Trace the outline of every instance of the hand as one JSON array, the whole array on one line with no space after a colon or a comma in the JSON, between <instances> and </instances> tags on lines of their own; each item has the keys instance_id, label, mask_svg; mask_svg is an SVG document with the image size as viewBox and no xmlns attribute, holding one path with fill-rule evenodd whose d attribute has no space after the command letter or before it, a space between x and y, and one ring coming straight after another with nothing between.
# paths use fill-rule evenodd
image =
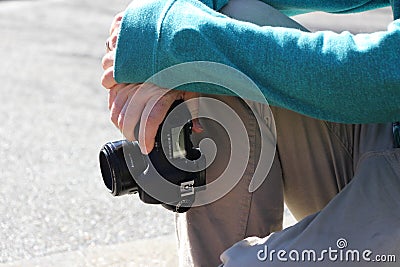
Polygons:
<instances>
[{"instance_id":1,"label":"hand","mask_svg":"<svg viewBox=\"0 0 400 267\"><path fill-rule=\"evenodd\" d=\"M198 93L180 91L161 88L153 84L118 84L114 78L114 64L116 44L123 13L119 13L115 17L110 30L111 35L107 41L107 52L102 60L102 64L104 71L102 78L102 84L105 88L110 89L109 94L108 106L110 110L111 118L112 122L119 128L127 140L133 141L138 139L141 150L143 154L148 154L154 146L155 136L161 123L173 102L178 99L182 99L186 100L198 98ZM198 120L198 101L192 100L187 104L190 112L193 118L193 131L198 133L203 130ZM139 135L135 137L134 130L138 122L140 122Z\"/></svg>"},{"instance_id":2,"label":"hand","mask_svg":"<svg viewBox=\"0 0 400 267\"><path fill-rule=\"evenodd\" d=\"M111 25L110 30L110 37L116 29L117 30L119 31L120 26L122 19L124 15L124 11L123 11L119 13L115 15L115 16Z\"/></svg>"},{"instance_id":3,"label":"hand","mask_svg":"<svg viewBox=\"0 0 400 267\"><path fill-rule=\"evenodd\" d=\"M121 23L124 13L125 12L119 12L114 18L110 28L110 36L106 42L106 55L103 57L102 62L103 68L105 71L102 78L102 85L106 88L110 89L117 84L113 76L113 70L115 55L115 51Z\"/></svg>"},{"instance_id":4,"label":"hand","mask_svg":"<svg viewBox=\"0 0 400 267\"><path fill-rule=\"evenodd\" d=\"M102 66L104 71L102 76L101 79L102 86L108 89L112 89L117 83L115 79L114 78L114 67L115 53L115 49L111 51L107 52L102 59Z\"/></svg>"},{"instance_id":5,"label":"hand","mask_svg":"<svg viewBox=\"0 0 400 267\"><path fill-rule=\"evenodd\" d=\"M191 101L186 103L189 110L193 118L198 118L198 93L180 91L161 88L153 84L117 84L114 88L110 90L109 99L109 104L112 122L119 128L128 141L138 140L142 153L147 154L153 149L155 137L159 127L173 102L178 99L188 100L195 98ZM198 119L193 119L193 131L197 133L203 131ZM139 135L135 137L134 130L138 122L140 122Z\"/></svg>"},{"instance_id":6,"label":"hand","mask_svg":"<svg viewBox=\"0 0 400 267\"><path fill-rule=\"evenodd\" d=\"M120 12L122 13L118 13L114 18L109 31L110 36L107 40L106 42L107 52L114 50L115 50L119 32L120 30L121 23L124 13L125 12Z\"/></svg>"}]
</instances>

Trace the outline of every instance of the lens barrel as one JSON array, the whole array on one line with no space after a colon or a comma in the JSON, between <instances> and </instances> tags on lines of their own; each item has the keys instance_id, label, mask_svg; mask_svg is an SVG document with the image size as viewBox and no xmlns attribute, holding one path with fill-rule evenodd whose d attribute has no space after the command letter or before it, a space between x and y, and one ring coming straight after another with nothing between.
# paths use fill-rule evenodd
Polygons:
<instances>
[{"instance_id":1,"label":"lens barrel","mask_svg":"<svg viewBox=\"0 0 400 267\"><path fill-rule=\"evenodd\" d=\"M147 168L147 164L141 153L137 142L132 142L125 140L120 140L118 141L106 143L101 150L99 155L100 167L104 183L112 195L117 196L126 194L135 193L138 191L138 186L133 176L140 175Z\"/></svg>"}]
</instances>

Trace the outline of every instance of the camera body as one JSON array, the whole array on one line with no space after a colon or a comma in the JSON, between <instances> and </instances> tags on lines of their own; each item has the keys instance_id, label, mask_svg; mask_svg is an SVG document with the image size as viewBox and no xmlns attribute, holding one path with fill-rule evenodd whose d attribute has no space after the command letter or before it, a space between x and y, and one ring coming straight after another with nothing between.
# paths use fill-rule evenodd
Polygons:
<instances>
[{"instance_id":1,"label":"camera body","mask_svg":"<svg viewBox=\"0 0 400 267\"><path fill-rule=\"evenodd\" d=\"M183 212L188 211L195 200L196 191L205 190L206 180L205 170L207 161L199 149L193 147L191 140L192 128L191 115L184 104L180 105L183 101L175 101L168 112L166 118L159 127L156 137L153 150L147 155L141 153L138 142L132 142L125 140L110 142L104 145L100 152L99 158L101 171L104 183L112 195L117 196L128 194L137 193L143 202L149 204L162 204L165 208L177 212ZM168 116L174 108L178 109L172 116Z\"/></svg>"}]
</instances>

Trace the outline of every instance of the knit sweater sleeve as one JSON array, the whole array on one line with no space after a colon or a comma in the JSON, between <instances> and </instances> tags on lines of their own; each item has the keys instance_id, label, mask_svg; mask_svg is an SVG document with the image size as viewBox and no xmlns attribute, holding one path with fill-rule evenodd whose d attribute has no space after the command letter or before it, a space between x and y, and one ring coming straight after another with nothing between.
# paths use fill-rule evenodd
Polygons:
<instances>
[{"instance_id":1,"label":"knit sweater sleeve","mask_svg":"<svg viewBox=\"0 0 400 267\"><path fill-rule=\"evenodd\" d=\"M218 13L196 0L170 0L166 1L149 0L145 1L134 1L128 9L123 19L117 47L115 66L115 77L118 82L143 82L157 72L180 63L196 61L210 61L224 64L243 72L256 83L270 104L296 111L320 119L348 123L390 122L400 120L400 70L398 62L400 61L400 20L395 21L389 25L387 31L355 35L345 32L338 34L328 31L309 33L294 29L275 27L261 27L229 18ZM201 84L194 87L189 86L178 89L196 91L207 93L232 94L230 90L225 90L209 84ZM241 96L246 96L246 88L242 88Z\"/></svg>"}]
</instances>

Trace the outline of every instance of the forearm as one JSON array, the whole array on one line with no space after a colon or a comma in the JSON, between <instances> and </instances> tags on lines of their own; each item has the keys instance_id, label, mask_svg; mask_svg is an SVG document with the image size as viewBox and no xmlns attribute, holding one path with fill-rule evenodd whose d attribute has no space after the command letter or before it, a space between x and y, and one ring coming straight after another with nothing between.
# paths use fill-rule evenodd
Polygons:
<instances>
[{"instance_id":1,"label":"forearm","mask_svg":"<svg viewBox=\"0 0 400 267\"><path fill-rule=\"evenodd\" d=\"M337 34L330 32L307 33L294 29L271 27L262 27L228 18L217 13L194 1L170 1L168 7L158 8L159 21L164 22L152 31L147 29L156 26L144 23L143 10L155 12L153 7L132 7L128 10L122 26L122 32L117 50L116 71L116 79L121 82L143 82L153 74L163 69L180 63L194 61L211 61L225 64L240 70L256 82L269 103L322 119L356 123L396 121L400 119L400 72L397 66L399 61L399 22L392 23L387 32L359 35L354 36L348 33ZM207 93L219 93L232 94L229 90L225 91L221 88L214 88L208 84L187 87L187 90L195 90ZM140 51L147 48L134 47L138 45L151 45L153 49L145 53L145 61L137 63L143 59L133 57ZM138 39L133 47L129 40L133 36ZM154 43L146 43L147 37L158 41ZM241 95L246 95L245 88ZM147 35L142 35L145 30Z\"/></svg>"}]
</instances>

